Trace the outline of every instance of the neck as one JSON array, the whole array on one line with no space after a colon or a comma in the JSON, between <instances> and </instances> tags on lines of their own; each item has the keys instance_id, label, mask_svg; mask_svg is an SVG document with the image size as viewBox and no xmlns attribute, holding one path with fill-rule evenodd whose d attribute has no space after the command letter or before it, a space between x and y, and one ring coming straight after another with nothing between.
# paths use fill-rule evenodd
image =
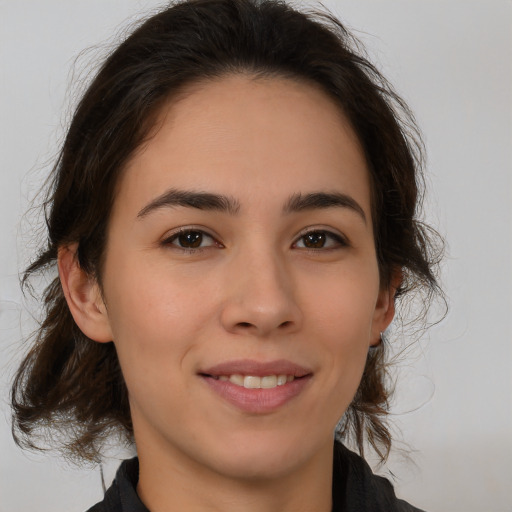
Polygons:
<instances>
[{"instance_id":1,"label":"neck","mask_svg":"<svg viewBox=\"0 0 512 512\"><path fill-rule=\"evenodd\" d=\"M183 454L154 448L143 444L138 446L139 463L140 467L137 493L150 512L165 512L171 510L178 510L186 512L255 512L326 512L331 512L333 443L330 442L299 466L283 474L266 478L260 477L238 478L207 469L190 460Z\"/></svg>"}]
</instances>

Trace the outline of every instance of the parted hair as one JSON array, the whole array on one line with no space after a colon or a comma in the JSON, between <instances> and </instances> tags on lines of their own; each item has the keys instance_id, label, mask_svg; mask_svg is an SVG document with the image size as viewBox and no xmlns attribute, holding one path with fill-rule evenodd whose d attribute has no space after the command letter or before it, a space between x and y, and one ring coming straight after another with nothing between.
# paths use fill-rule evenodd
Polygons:
<instances>
[{"instance_id":1,"label":"parted hair","mask_svg":"<svg viewBox=\"0 0 512 512\"><path fill-rule=\"evenodd\" d=\"M364 150L370 176L375 244L382 285L389 285L393 275L403 275L394 300L404 302L415 290L423 290L426 300L439 290L435 270L438 261L437 234L418 219L423 195L423 147L412 113L377 69L368 60L359 44L329 10L300 10L280 0L191 0L175 2L141 23L105 60L76 107L66 136L48 182L44 207L48 239L21 278L25 287L36 274L55 272L58 248L76 243L78 265L101 285L106 236L116 185L133 152L149 137L160 108L193 84L239 73L255 77L281 77L319 86L339 107L349 121ZM133 434L127 390L113 343L98 343L85 336L76 325L66 303L59 277L55 277L41 294L45 312L30 342L30 348L15 375L11 393L14 437L19 446L37 448L50 437L70 457L94 461L100 460L105 441L115 432L131 443ZM386 342L369 351L361 384L339 427L338 436L355 440L361 454L368 441L384 460L392 444L387 422L391 383L387 376Z\"/></svg>"}]
</instances>

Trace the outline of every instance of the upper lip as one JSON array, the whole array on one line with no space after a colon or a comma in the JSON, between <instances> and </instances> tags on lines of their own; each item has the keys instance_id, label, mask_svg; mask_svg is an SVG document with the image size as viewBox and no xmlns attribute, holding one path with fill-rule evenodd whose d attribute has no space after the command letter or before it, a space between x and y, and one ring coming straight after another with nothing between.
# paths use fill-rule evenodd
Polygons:
<instances>
[{"instance_id":1,"label":"upper lip","mask_svg":"<svg viewBox=\"0 0 512 512\"><path fill-rule=\"evenodd\" d=\"M302 377L311 374L311 370L288 360L283 359L264 362L247 359L240 359L223 362L201 370L198 374L208 375L216 377L221 376L227 376L237 374L256 376L279 375L292 375L296 377Z\"/></svg>"}]
</instances>

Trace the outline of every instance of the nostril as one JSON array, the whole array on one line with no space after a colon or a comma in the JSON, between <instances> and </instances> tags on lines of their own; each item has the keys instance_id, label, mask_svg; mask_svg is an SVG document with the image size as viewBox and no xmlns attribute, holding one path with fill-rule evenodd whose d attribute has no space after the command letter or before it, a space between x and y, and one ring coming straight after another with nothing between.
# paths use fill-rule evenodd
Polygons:
<instances>
[{"instance_id":1,"label":"nostril","mask_svg":"<svg viewBox=\"0 0 512 512\"><path fill-rule=\"evenodd\" d=\"M238 323L239 326L244 328L248 328L252 326L252 324L248 322L242 322Z\"/></svg>"}]
</instances>

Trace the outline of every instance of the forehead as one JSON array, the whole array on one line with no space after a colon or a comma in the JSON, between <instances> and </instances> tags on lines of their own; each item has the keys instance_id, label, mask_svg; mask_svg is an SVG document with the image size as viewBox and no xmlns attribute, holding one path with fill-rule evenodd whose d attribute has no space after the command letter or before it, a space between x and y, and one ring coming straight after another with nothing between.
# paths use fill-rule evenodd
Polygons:
<instances>
[{"instance_id":1,"label":"forehead","mask_svg":"<svg viewBox=\"0 0 512 512\"><path fill-rule=\"evenodd\" d=\"M141 146L127 165L119 184L115 205L137 202L134 208L170 187L203 190L231 195L243 202L270 202L281 191L283 195L335 188L356 196L369 216L369 183L367 166L359 141L339 106L318 87L286 78L257 79L241 75L232 75L211 81L198 83L186 89L184 94L164 105L157 118L153 132L145 144Z\"/></svg>"}]
</instances>

